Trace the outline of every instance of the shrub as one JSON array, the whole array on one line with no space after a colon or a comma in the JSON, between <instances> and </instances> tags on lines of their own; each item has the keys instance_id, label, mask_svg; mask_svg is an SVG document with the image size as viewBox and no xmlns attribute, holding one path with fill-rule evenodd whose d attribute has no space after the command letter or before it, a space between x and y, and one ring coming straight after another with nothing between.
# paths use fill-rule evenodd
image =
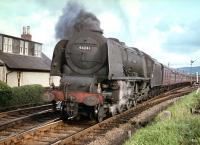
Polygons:
<instances>
[{"instance_id":1,"label":"shrub","mask_svg":"<svg viewBox=\"0 0 200 145\"><path fill-rule=\"evenodd\" d=\"M42 102L42 101L41 97L44 91L44 88L40 85L24 85L26 86L14 87L12 89L12 99L10 100L10 104L16 105L33 104Z\"/></svg>"},{"instance_id":2,"label":"shrub","mask_svg":"<svg viewBox=\"0 0 200 145\"><path fill-rule=\"evenodd\" d=\"M9 104L9 100L11 99L12 95L12 91L10 87L5 83L1 81L0 82L0 104L1 108L3 106L5 106Z\"/></svg>"}]
</instances>

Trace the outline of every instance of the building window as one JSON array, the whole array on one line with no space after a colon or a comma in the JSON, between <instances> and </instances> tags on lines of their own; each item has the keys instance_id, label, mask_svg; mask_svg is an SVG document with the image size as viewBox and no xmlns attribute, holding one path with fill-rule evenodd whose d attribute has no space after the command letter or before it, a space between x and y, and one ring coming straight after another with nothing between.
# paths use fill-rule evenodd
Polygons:
<instances>
[{"instance_id":1,"label":"building window","mask_svg":"<svg viewBox=\"0 0 200 145\"><path fill-rule=\"evenodd\" d=\"M3 50L5 52L12 53L12 38L4 37Z\"/></svg>"},{"instance_id":2,"label":"building window","mask_svg":"<svg viewBox=\"0 0 200 145\"><path fill-rule=\"evenodd\" d=\"M2 44L3 44L2 40L2 36L0 34L0 50L3 51L3 47Z\"/></svg>"},{"instance_id":3,"label":"building window","mask_svg":"<svg viewBox=\"0 0 200 145\"><path fill-rule=\"evenodd\" d=\"M40 44L36 44L35 42L34 52L34 56L41 57L42 47L42 45Z\"/></svg>"},{"instance_id":4,"label":"building window","mask_svg":"<svg viewBox=\"0 0 200 145\"><path fill-rule=\"evenodd\" d=\"M12 38L8 38L8 52L11 53L12 53Z\"/></svg>"},{"instance_id":5,"label":"building window","mask_svg":"<svg viewBox=\"0 0 200 145\"><path fill-rule=\"evenodd\" d=\"M5 37L4 37L3 50L5 52L7 52L8 47L7 49L8 46L7 41L8 43L7 39L9 38Z\"/></svg>"},{"instance_id":6,"label":"building window","mask_svg":"<svg viewBox=\"0 0 200 145\"><path fill-rule=\"evenodd\" d=\"M24 41L20 40L20 54L23 55L24 51Z\"/></svg>"},{"instance_id":7,"label":"building window","mask_svg":"<svg viewBox=\"0 0 200 145\"><path fill-rule=\"evenodd\" d=\"M25 44L24 51L25 49L24 54L27 55L28 55L28 42L25 41Z\"/></svg>"}]
</instances>

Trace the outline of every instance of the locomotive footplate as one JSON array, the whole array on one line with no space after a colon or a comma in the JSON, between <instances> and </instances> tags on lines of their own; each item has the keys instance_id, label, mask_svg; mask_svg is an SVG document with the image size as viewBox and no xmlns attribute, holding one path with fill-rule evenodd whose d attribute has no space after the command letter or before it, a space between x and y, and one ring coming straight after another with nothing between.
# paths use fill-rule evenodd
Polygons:
<instances>
[{"instance_id":1,"label":"locomotive footplate","mask_svg":"<svg viewBox=\"0 0 200 145\"><path fill-rule=\"evenodd\" d=\"M112 77L112 80L122 80L135 81L142 81L140 80L145 81L149 81L150 79L150 78L136 77Z\"/></svg>"}]
</instances>

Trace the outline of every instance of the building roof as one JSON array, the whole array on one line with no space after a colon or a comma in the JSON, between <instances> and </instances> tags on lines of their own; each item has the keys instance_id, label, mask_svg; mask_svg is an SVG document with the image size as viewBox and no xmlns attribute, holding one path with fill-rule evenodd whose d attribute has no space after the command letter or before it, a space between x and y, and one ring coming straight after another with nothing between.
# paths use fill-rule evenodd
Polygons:
<instances>
[{"instance_id":1,"label":"building roof","mask_svg":"<svg viewBox=\"0 0 200 145\"><path fill-rule=\"evenodd\" d=\"M10 69L20 70L35 71L43 71L47 72L50 71L51 61L43 52L41 57L32 56L20 55L16 54L4 53L0 51L0 60L2 60L5 65Z\"/></svg>"},{"instance_id":2,"label":"building roof","mask_svg":"<svg viewBox=\"0 0 200 145\"><path fill-rule=\"evenodd\" d=\"M30 40L32 41L18 37L10 35L0 33L0 35L7 37L21 40L25 41L32 42L40 44L42 44L42 43L34 41Z\"/></svg>"}]
</instances>

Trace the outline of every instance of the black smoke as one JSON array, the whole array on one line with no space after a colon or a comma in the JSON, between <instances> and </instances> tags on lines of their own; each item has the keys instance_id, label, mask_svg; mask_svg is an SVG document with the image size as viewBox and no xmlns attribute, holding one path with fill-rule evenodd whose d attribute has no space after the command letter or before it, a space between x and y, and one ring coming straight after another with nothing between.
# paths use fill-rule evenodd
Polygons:
<instances>
[{"instance_id":1,"label":"black smoke","mask_svg":"<svg viewBox=\"0 0 200 145\"><path fill-rule=\"evenodd\" d=\"M86 11L83 6L75 2L68 2L66 6L65 6L59 19L57 23L55 28L56 32L56 38L61 39L67 39L69 38L75 33L85 30L97 31L102 32L102 30L100 27L100 22L97 17L93 14L89 12Z\"/></svg>"}]
</instances>

